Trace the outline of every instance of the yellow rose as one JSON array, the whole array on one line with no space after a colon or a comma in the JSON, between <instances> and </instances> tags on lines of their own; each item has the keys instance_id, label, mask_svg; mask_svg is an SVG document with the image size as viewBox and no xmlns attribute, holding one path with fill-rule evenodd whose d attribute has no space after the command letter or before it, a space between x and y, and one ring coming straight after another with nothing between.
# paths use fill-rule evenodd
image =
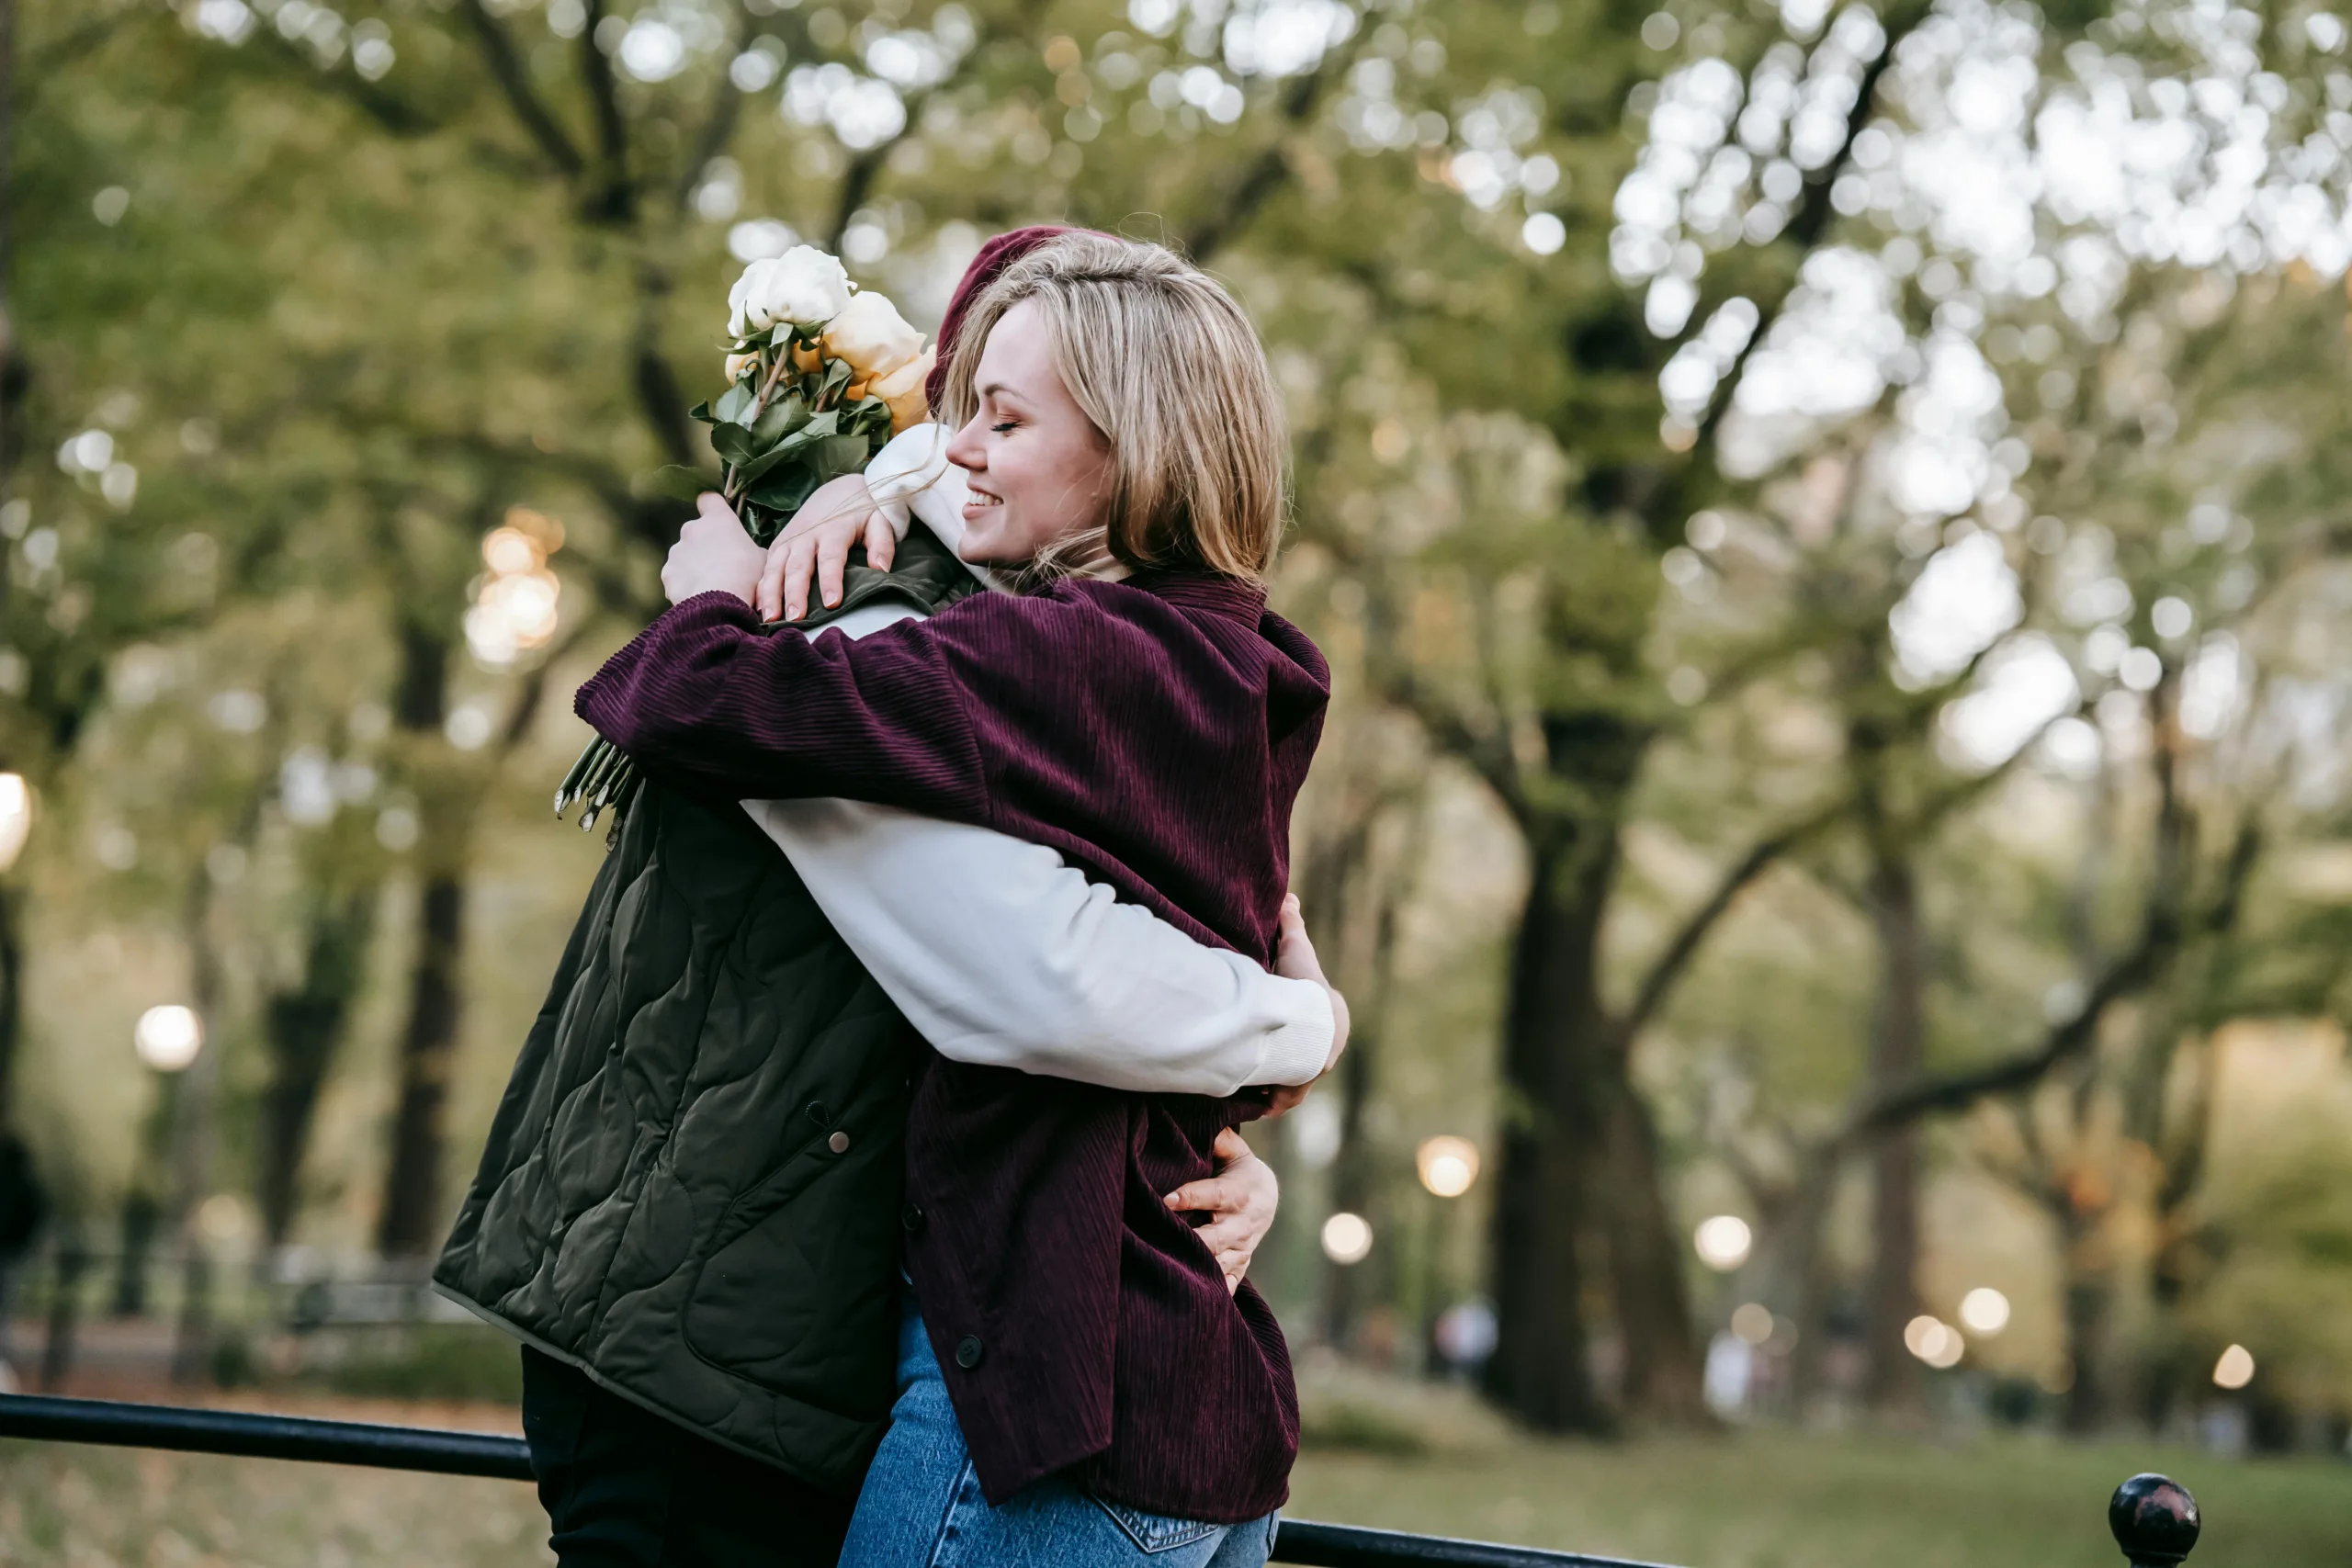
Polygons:
<instances>
[{"instance_id":1,"label":"yellow rose","mask_svg":"<svg viewBox=\"0 0 2352 1568\"><path fill-rule=\"evenodd\" d=\"M859 292L827 325L820 339L826 355L850 364L858 380L869 380L898 370L922 352L922 335L903 321L889 299L877 292Z\"/></svg>"},{"instance_id":2,"label":"yellow rose","mask_svg":"<svg viewBox=\"0 0 2352 1568\"><path fill-rule=\"evenodd\" d=\"M822 367L822 358L816 346L795 342L789 351L793 369L799 374L811 374L819 372Z\"/></svg>"},{"instance_id":3,"label":"yellow rose","mask_svg":"<svg viewBox=\"0 0 2352 1568\"><path fill-rule=\"evenodd\" d=\"M727 378L730 384L741 378L744 369L756 362L758 356L754 354L731 354L727 356L725 366Z\"/></svg>"},{"instance_id":4,"label":"yellow rose","mask_svg":"<svg viewBox=\"0 0 2352 1568\"><path fill-rule=\"evenodd\" d=\"M893 434L932 419L926 397L926 382L935 361L935 349L925 349L919 356L885 376L875 378L867 387L867 395L880 399L891 409Z\"/></svg>"}]
</instances>

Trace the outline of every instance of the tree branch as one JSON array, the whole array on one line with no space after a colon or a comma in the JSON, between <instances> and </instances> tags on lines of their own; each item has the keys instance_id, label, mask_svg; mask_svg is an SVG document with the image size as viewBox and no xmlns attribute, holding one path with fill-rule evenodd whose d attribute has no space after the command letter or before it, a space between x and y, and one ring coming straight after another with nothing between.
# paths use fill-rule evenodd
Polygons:
<instances>
[{"instance_id":1,"label":"tree branch","mask_svg":"<svg viewBox=\"0 0 2352 1568\"><path fill-rule=\"evenodd\" d=\"M526 70L509 34L481 0L460 0L460 7L480 40L484 62L518 119L545 155L567 179L576 179L582 171L583 160L577 147L528 82Z\"/></svg>"},{"instance_id":2,"label":"tree branch","mask_svg":"<svg viewBox=\"0 0 2352 1568\"><path fill-rule=\"evenodd\" d=\"M673 209L682 216L686 212L704 169L728 148L739 123L743 94L735 86L730 72L722 75L703 129L694 141L693 151L673 193ZM732 8L734 22L731 52L740 52L749 40L750 18L740 0Z\"/></svg>"},{"instance_id":3,"label":"tree branch","mask_svg":"<svg viewBox=\"0 0 2352 1568\"><path fill-rule=\"evenodd\" d=\"M1759 840L1724 874L1709 897L1690 914L1648 971L1629 1007L1610 1031L1610 1047L1622 1052L1631 1048L1697 953L1713 928L1751 884L1781 857L1835 824L1852 806L1852 800L1842 796Z\"/></svg>"},{"instance_id":4,"label":"tree branch","mask_svg":"<svg viewBox=\"0 0 2352 1568\"><path fill-rule=\"evenodd\" d=\"M1937 1113L1962 1109L1979 1099L2028 1088L2090 1046L2107 1008L2153 984L2190 938L2212 934L2233 927L2242 908L2244 892L2261 852L2261 831L2250 816L2240 827L2212 904L2197 919L2189 921L2163 905L2150 911L2138 942L2102 973L2083 1004L2068 1018L2053 1025L2036 1049L1999 1063L1923 1080L1890 1093L1860 1111L1837 1137L1839 1144L1857 1144L1878 1133Z\"/></svg>"},{"instance_id":5,"label":"tree branch","mask_svg":"<svg viewBox=\"0 0 2352 1568\"><path fill-rule=\"evenodd\" d=\"M1932 9L1931 0L1910 0L1883 21L1884 46L1864 68L1837 153L1808 179L1799 207L1783 233L1802 254L1815 249L1825 236L1836 213L1829 194L1850 164L1854 142L1876 110L1876 93L1903 39L1927 18ZM1786 291L1781 297L1760 308L1757 325L1717 383L1715 393L1702 414L1691 451L1703 451L1712 445L1748 363L1786 306Z\"/></svg>"},{"instance_id":6,"label":"tree branch","mask_svg":"<svg viewBox=\"0 0 2352 1568\"><path fill-rule=\"evenodd\" d=\"M1291 175L1288 149L1289 138L1310 123L1333 83L1342 79L1356 59L1371 28L1360 27L1350 46L1327 51L1315 69L1292 81L1281 98L1281 127L1234 182L1221 209L1196 224L1183 236L1182 250L1194 263L1202 265L1239 232Z\"/></svg>"},{"instance_id":7,"label":"tree branch","mask_svg":"<svg viewBox=\"0 0 2352 1568\"><path fill-rule=\"evenodd\" d=\"M1417 681L1409 671L1399 667L1375 675L1384 700L1412 715L1438 748L1466 764L1492 789L1507 810L1523 826L1532 819L1532 807L1525 791L1516 759L1506 737L1492 729L1483 729Z\"/></svg>"},{"instance_id":8,"label":"tree branch","mask_svg":"<svg viewBox=\"0 0 2352 1568\"><path fill-rule=\"evenodd\" d=\"M628 128L611 62L595 37L606 14L604 0L586 0L584 23L579 40L582 75L590 97L597 136L597 155L593 186L582 193L582 214L592 222L605 227L626 227L635 218L637 191L628 169Z\"/></svg>"}]
</instances>

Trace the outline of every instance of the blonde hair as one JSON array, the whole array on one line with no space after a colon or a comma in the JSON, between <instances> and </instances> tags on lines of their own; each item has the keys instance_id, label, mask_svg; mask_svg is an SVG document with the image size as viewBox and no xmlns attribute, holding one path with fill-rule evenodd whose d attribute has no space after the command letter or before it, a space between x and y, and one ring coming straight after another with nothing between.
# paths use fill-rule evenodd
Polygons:
<instances>
[{"instance_id":1,"label":"blonde hair","mask_svg":"<svg viewBox=\"0 0 2352 1568\"><path fill-rule=\"evenodd\" d=\"M1107 555L1133 570L1183 565L1256 581L1270 568L1283 523L1286 439L1282 404L1261 344L1239 306L1214 279L1161 246L1072 231L1012 263L972 304L960 325L949 361L942 412L952 428L968 423L977 409L974 378L989 333L1014 305L1034 300L1048 323L1054 367L1075 401L1109 444L1111 481L1101 525L1048 550L1029 570L1033 578L1067 574Z\"/></svg>"}]
</instances>

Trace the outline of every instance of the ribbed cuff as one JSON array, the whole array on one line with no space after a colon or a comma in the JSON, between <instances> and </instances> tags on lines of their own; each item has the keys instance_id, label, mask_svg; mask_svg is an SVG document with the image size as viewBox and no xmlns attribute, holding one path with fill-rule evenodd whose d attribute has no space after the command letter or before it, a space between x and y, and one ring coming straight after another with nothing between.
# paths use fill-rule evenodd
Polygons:
<instances>
[{"instance_id":1,"label":"ribbed cuff","mask_svg":"<svg viewBox=\"0 0 2352 1568\"><path fill-rule=\"evenodd\" d=\"M1329 1056L1336 1024L1329 993L1322 985L1309 980L1286 980L1284 986L1298 992L1294 1016L1276 1026L1268 1035L1258 1073L1250 1079L1251 1083L1282 1086L1303 1086L1319 1077Z\"/></svg>"}]
</instances>

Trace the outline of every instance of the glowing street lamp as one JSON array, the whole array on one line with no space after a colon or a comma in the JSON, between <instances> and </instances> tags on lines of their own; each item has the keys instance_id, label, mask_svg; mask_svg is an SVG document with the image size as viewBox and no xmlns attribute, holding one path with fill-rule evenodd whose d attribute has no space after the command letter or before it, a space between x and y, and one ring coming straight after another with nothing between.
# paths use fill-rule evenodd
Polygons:
<instances>
[{"instance_id":1,"label":"glowing street lamp","mask_svg":"<svg viewBox=\"0 0 2352 1568\"><path fill-rule=\"evenodd\" d=\"M0 872L5 872L14 864L28 839L32 810L31 795L28 783L20 773L0 772Z\"/></svg>"},{"instance_id":2,"label":"glowing street lamp","mask_svg":"<svg viewBox=\"0 0 2352 1568\"><path fill-rule=\"evenodd\" d=\"M1466 1138L1442 1134L1423 1141L1417 1153L1418 1176L1425 1189L1437 1197L1448 1199L1463 1196L1474 1184L1479 1172L1480 1164L1477 1147Z\"/></svg>"},{"instance_id":3,"label":"glowing street lamp","mask_svg":"<svg viewBox=\"0 0 2352 1568\"><path fill-rule=\"evenodd\" d=\"M141 1061L155 1071L168 1074L182 1071L195 1061L204 1042L201 1022L193 1010L180 1004L164 1004L149 1008L141 1014L134 1029L134 1045Z\"/></svg>"}]
</instances>

